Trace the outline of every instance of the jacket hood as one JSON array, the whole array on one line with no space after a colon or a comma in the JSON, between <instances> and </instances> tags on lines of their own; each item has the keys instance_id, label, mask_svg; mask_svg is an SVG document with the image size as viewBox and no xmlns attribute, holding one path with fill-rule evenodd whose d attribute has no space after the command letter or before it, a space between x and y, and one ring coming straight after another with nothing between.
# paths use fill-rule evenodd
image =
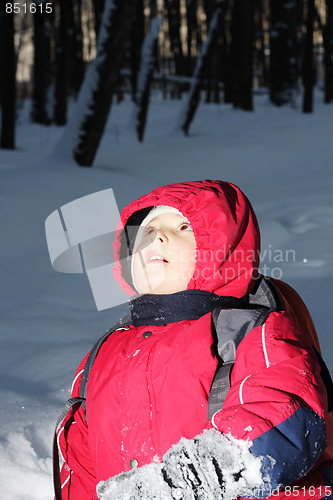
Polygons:
<instances>
[{"instance_id":1,"label":"jacket hood","mask_svg":"<svg viewBox=\"0 0 333 500\"><path fill-rule=\"evenodd\" d=\"M116 233L116 238L114 244L114 255L115 259L114 274L116 280L125 291L132 295L138 294L129 282L126 258L127 245L124 233L124 228L130 218L140 211L144 214L139 225L150 208L159 205L167 205L178 209L191 223L196 241L196 265L194 274L186 289L202 290L215 293L220 296L232 296L240 298L250 292L253 287L258 274L260 250L260 234L257 220L250 202L238 187L230 183L216 180L204 180L200 181L173 184L160 187L134 201L123 209Z\"/></svg>"}]
</instances>

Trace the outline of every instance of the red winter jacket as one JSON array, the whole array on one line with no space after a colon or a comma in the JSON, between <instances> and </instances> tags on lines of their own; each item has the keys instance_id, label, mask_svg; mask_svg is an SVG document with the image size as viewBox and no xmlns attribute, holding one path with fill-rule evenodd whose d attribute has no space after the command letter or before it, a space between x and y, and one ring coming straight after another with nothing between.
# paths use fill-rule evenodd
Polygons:
<instances>
[{"instance_id":1,"label":"red winter jacket","mask_svg":"<svg viewBox=\"0 0 333 500\"><path fill-rule=\"evenodd\" d=\"M327 411L327 398L316 356L308 339L287 312L271 313L264 325L254 328L239 345L231 378L231 387L222 409L207 423L208 395L218 363L212 347L212 323L211 312L193 321L181 321L160 326L152 325L117 329L104 343L92 368L87 387L86 416L79 405L66 417L58 431L59 450L64 461L61 474L63 500L96 500L96 484L129 469L135 465L141 466L161 459L165 452L182 437L193 438L205 429L214 427L237 438L252 441L251 452L257 456L266 456L270 464L275 463L272 474L272 484L281 487L271 494L282 497L323 498L332 491L325 484L325 468L330 462L324 452L326 445L325 419ZM122 287L131 294L136 293L124 279L126 274L121 256L122 229L131 215L144 208L159 205L169 205L179 209L192 225L197 245L196 271L187 288L209 291L221 296L241 297L251 292L258 273L259 249L259 229L250 203L237 187L220 181L202 181L164 186L132 203L123 210L114 249L116 261L115 276ZM72 397L77 397L86 357L78 368L73 384Z\"/></svg>"}]
</instances>

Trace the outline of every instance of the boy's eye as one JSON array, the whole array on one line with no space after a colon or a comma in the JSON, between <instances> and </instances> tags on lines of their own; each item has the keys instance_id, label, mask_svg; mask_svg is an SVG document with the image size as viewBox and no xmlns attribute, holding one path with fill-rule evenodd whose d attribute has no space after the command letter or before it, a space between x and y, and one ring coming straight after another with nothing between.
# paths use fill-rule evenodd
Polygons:
<instances>
[{"instance_id":1,"label":"boy's eye","mask_svg":"<svg viewBox=\"0 0 333 500\"><path fill-rule=\"evenodd\" d=\"M184 223L186 222L182 223L179 227L179 230L182 231L193 231L192 226L188 223Z\"/></svg>"},{"instance_id":2,"label":"boy's eye","mask_svg":"<svg viewBox=\"0 0 333 500\"><path fill-rule=\"evenodd\" d=\"M154 233L155 229L152 227L148 227L150 226L146 227L144 234L148 236Z\"/></svg>"}]
</instances>

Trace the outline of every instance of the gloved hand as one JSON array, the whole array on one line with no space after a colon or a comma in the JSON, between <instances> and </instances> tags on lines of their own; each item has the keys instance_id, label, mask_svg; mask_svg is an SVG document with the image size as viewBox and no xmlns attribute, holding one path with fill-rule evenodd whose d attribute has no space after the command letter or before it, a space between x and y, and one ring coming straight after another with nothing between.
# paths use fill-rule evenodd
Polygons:
<instances>
[{"instance_id":1,"label":"gloved hand","mask_svg":"<svg viewBox=\"0 0 333 500\"><path fill-rule=\"evenodd\" d=\"M248 445L243 441L239 441L224 435L214 429L204 431L204 432L192 440L183 438L166 453L163 458L163 471L165 479L172 488L172 498L183 500L203 500L234 499L240 496L253 496L252 491L261 485L261 476L260 472L261 460L255 457L249 452Z\"/></svg>"},{"instance_id":2,"label":"gloved hand","mask_svg":"<svg viewBox=\"0 0 333 500\"><path fill-rule=\"evenodd\" d=\"M253 491L261 486L262 480L260 472L261 460L250 454L248 444L226 436L214 429L205 431L194 439L187 439L183 438L164 455L161 463L153 463L119 475L98 484L97 493L101 500L132 500L136 499L149 500L216 500L223 499L231 500L241 496L253 497Z\"/></svg>"},{"instance_id":3,"label":"gloved hand","mask_svg":"<svg viewBox=\"0 0 333 500\"><path fill-rule=\"evenodd\" d=\"M100 500L135 500L139 499L146 500L167 500L172 499L171 491L163 476L161 463L153 463L125 472L101 482L97 486L97 495Z\"/></svg>"}]
</instances>

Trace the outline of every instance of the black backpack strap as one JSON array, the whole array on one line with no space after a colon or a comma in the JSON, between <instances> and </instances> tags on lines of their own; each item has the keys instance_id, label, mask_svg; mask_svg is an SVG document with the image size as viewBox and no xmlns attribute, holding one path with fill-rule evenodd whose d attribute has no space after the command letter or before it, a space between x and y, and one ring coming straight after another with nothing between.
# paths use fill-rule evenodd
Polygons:
<instances>
[{"instance_id":1,"label":"black backpack strap","mask_svg":"<svg viewBox=\"0 0 333 500\"><path fill-rule=\"evenodd\" d=\"M264 306L269 308L271 312L276 311L285 311L285 306L283 300L277 288L270 279L262 275L260 275L252 292L248 295L249 299L249 304L255 307L260 306Z\"/></svg>"},{"instance_id":2,"label":"black backpack strap","mask_svg":"<svg viewBox=\"0 0 333 500\"><path fill-rule=\"evenodd\" d=\"M81 405L84 411L86 422L86 391L89 375L93 364L102 345L113 332L121 328L130 326L130 315L128 315L123 318L113 327L104 334L95 344L91 350L85 365L80 385L80 396L75 398L71 398L67 400L65 407L57 421L56 426L53 443L53 479L55 496L55 500L62 500L61 479L60 473L59 452L57 440L57 432L63 420L76 405Z\"/></svg>"},{"instance_id":3,"label":"black backpack strap","mask_svg":"<svg viewBox=\"0 0 333 500\"><path fill-rule=\"evenodd\" d=\"M218 411L222 409L225 399L230 388L230 377L232 368L235 360L237 347L244 338L251 330L257 326L263 325L271 312L284 309L282 300L275 287L268 279L261 277L257 284L254 291L249 295L247 303L243 303L242 308L231 308L229 309L217 308L213 311L212 316L213 335L215 350L220 362L211 387L208 402L208 421Z\"/></svg>"},{"instance_id":4,"label":"black backpack strap","mask_svg":"<svg viewBox=\"0 0 333 500\"><path fill-rule=\"evenodd\" d=\"M267 308L262 306L255 309L225 309L219 310L215 309L212 314L212 318L214 327L213 334L213 338L215 333L217 344L217 351L221 364L216 373L211 387L208 402L208 421L218 411L222 409L225 399L230 388L230 376L236 355L236 350L239 344L247 334L255 327L263 324L266 320L271 311Z\"/></svg>"},{"instance_id":5,"label":"black backpack strap","mask_svg":"<svg viewBox=\"0 0 333 500\"><path fill-rule=\"evenodd\" d=\"M62 422L69 412L73 409L75 405L82 404L83 400L81 397L77 397L68 399L64 408L62 412L57 421L54 435L53 444L53 479L55 496L55 500L62 500L61 481L60 473L59 452L57 438L57 432Z\"/></svg>"},{"instance_id":6,"label":"black backpack strap","mask_svg":"<svg viewBox=\"0 0 333 500\"><path fill-rule=\"evenodd\" d=\"M95 344L91 350L86 363L84 369L81 380L80 387L80 396L83 400L82 406L86 417L86 410L85 405L87 386L88 381L91 370L100 349L103 344L108 338L112 333L119 329L123 328L127 328L130 324L130 314L125 317L121 319L118 323L104 334Z\"/></svg>"}]
</instances>

